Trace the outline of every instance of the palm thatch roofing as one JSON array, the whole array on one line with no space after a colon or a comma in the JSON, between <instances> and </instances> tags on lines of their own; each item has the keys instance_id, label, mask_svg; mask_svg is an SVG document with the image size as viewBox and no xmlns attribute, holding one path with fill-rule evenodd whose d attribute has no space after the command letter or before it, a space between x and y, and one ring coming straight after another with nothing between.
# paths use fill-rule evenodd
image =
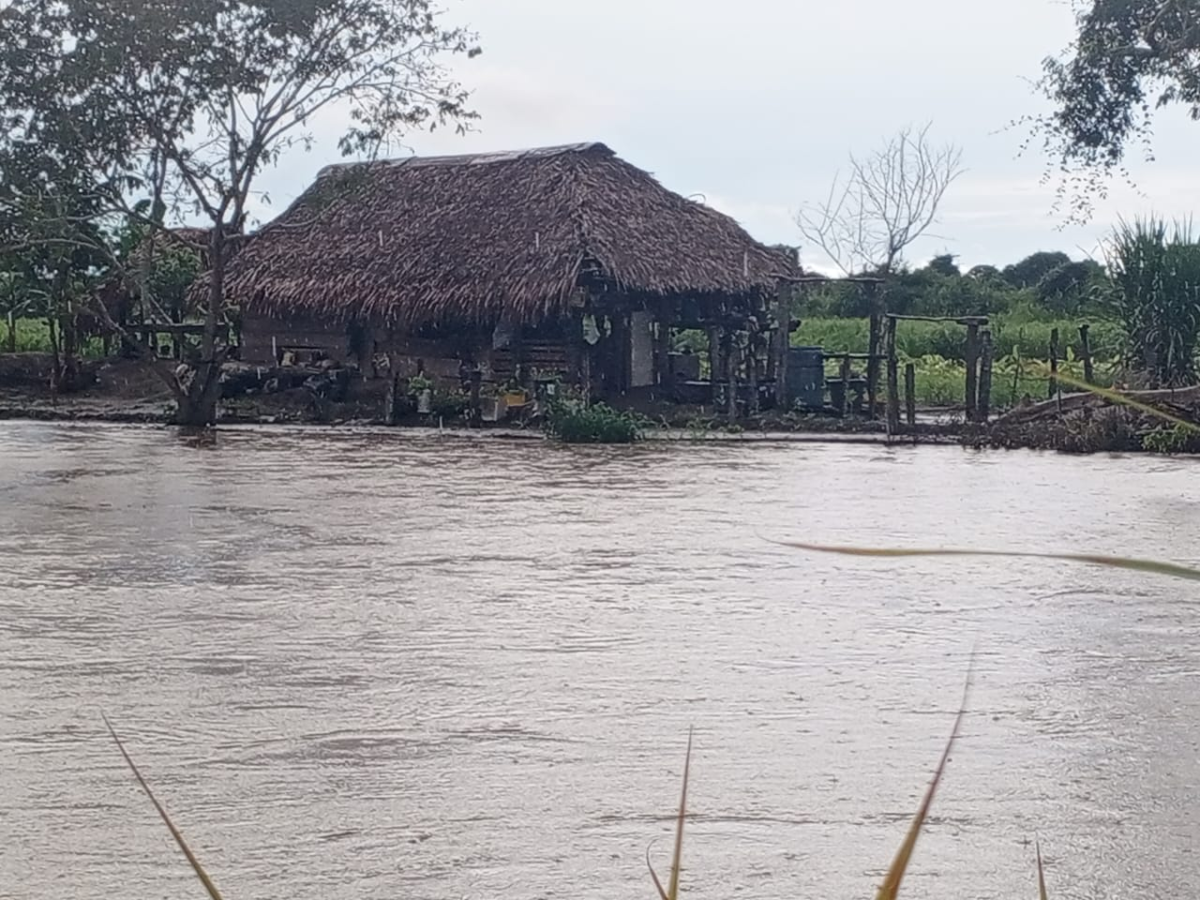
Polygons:
<instances>
[{"instance_id":1,"label":"palm thatch roofing","mask_svg":"<svg viewBox=\"0 0 1200 900\"><path fill-rule=\"evenodd\" d=\"M732 218L663 188L651 175L622 160L603 144L590 143L497 154L403 159L327 167L287 211L246 242L226 272L227 297L248 312L267 315L379 320L406 327L449 321L488 322L502 317L529 323L566 311L581 280L634 296L744 298L775 290L778 276L795 276L795 260L752 239Z\"/></svg>"}]
</instances>

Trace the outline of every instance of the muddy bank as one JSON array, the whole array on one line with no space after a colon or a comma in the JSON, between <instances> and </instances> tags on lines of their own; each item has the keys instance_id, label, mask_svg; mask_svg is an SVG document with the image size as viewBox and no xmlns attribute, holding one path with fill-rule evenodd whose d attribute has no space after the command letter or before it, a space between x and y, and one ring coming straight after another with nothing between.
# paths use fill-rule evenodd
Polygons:
<instances>
[{"instance_id":1,"label":"muddy bank","mask_svg":"<svg viewBox=\"0 0 1200 900\"><path fill-rule=\"evenodd\" d=\"M979 449L1039 449L1073 453L1119 452L1200 453L1200 437L1150 411L1118 406L1094 395L1068 395L1060 403L1044 403L1011 410L986 427L965 425L952 410L925 411L912 431L889 437L883 422L821 415L766 413L731 423L710 409L669 404L641 404L636 410L647 422L645 437L654 440L824 441L841 443L958 444ZM102 421L118 423L170 424L174 404L170 392L153 370L131 359L86 360L80 368L80 388L70 393L52 392L49 386L50 357L44 354L0 354L0 418L54 421ZM305 425L331 427L385 426L387 381L305 369L265 370L234 366L228 373L218 419L220 425ZM541 436L539 419L482 424L469 428L461 411L435 409L422 415L412 409L394 421L397 426L534 437ZM1137 397L1185 421L1200 421L1200 388Z\"/></svg>"},{"instance_id":2,"label":"muddy bank","mask_svg":"<svg viewBox=\"0 0 1200 900\"><path fill-rule=\"evenodd\" d=\"M118 358L85 362L79 388L69 393L49 390L50 356L43 354L0 355L0 419L66 420L169 424L174 406L170 391L153 371L137 361ZM218 424L384 425L388 399L386 379L366 380L347 372L297 368L266 370L231 364L225 374ZM647 422L647 437L670 439L779 439L790 436L828 437L841 440L857 439L873 443L887 439L882 422L830 416L770 413L749 417L732 424L709 408L663 403L643 403L632 406ZM461 408L442 408L436 402L429 413L420 414L413 408L401 411L396 426L464 429L468 427ZM956 426L925 423L919 434L905 439L944 441L957 435ZM536 416L524 420L480 424L483 430L538 431L540 424Z\"/></svg>"}]
</instances>

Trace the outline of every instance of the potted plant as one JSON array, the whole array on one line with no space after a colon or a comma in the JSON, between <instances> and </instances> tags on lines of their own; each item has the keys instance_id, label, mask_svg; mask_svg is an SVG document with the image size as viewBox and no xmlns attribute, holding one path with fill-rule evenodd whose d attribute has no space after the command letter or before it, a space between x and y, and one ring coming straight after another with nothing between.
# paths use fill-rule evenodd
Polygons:
<instances>
[{"instance_id":1,"label":"potted plant","mask_svg":"<svg viewBox=\"0 0 1200 900\"><path fill-rule=\"evenodd\" d=\"M418 414L430 414L432 407L432 397L433 381L422 373L418 373L410 378L408 382L408 389L409 395L415 398Z\"/></svg>"}]
</instances>

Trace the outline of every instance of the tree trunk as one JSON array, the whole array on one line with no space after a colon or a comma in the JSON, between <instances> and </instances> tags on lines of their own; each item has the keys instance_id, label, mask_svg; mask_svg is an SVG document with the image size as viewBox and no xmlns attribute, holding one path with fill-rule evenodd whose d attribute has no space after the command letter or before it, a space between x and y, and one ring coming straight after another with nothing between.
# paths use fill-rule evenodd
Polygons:
<instances>
[{"instance_id":1,"label":"tree trunk","mask_svg":"<svg viewBox=\"0 0 1200 900\"><path fill-rule=\"evenodd\" d=\"M7 345L9 353L16 353L16 324L15 313L10 310L7 319L8 324Z\"/></svg>"},{"instance_id":2,"label":"tree trunk","mask_svg":"<svg viewBox=\"0 0 1200 900\"><path fill-rule=\"evenodd\" d=\"M76 316L69 298L63 298L64 311L60 319L59 331L61 346L61 369L59 381L61 390L68 392L75 391L78 387L79 374L78 357L79 352Z\"/></svg>"},{"instance_id":3,"label":"tree trunk","mask_svg":"<svg viewBox=\"0 0 1200 900\"><path fill-rule=\"evenodd\" d=\"M59 350L59 344L55 317L52 312L47 314L48 337L51 347L52 361L49 387L53 395L57 395L60 388L60 366L61 358Z\"/></svg>"},{"instance_id":4,"label":"tree trunk","mask_svg":"<svg viewBox=\"0 0 1200 900\"><path fill-rule=\"evenodd\" d=\"M220 395L220 378L224 349L218 346L217 338L224 299L224 279L227 254L223 224L219 223L212 228L209 247L210 263L208 301L202 337L200 358L185 397L177 401L175 424L187 427L209 427L216 424L218 403Z\"/></svg>"},{"instance_id":5,"label":"tree trunk","mask_svg":"<svg viewBox=\"0 0 1200 900\"><path fill-rule=\"evenodd\" d=\"M206 428L216 424L218 402L220 397L220 381L221 367L219 363L201 363L197 368L185 395L177 398L177 407L174 419L174 424L185 427Z\"/></svg>"}]
</instances>

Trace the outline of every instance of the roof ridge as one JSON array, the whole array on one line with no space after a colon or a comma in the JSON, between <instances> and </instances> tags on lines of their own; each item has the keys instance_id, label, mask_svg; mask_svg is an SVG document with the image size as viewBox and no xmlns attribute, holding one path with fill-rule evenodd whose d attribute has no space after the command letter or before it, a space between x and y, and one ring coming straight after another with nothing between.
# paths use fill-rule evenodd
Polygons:
<instances>
[{"instance_id":1,"label":"roof ridge","mask_svg":"<svg viewBox=\"0 0 1200 900\"><path fill-rule=\"evenodd\" d=\"M466 165L476 165L544 158L599 151L615 155L607 145L598 141L553 145L513 150L427 156L413 155L401 158L369 160L328 164L319 170L317 177L322 177L333 172L361 167L385 168Z\"/></svg>"}]
</instances>

